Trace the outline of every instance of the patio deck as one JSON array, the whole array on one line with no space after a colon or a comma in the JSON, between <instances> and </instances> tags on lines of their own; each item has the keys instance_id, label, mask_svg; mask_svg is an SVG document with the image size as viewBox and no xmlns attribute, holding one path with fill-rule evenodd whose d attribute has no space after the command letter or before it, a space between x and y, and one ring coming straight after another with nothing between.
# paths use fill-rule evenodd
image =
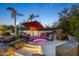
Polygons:
<instances>
[{"instance_id":1,"label":"patio deck","mask_svg":"<svg viewBox=\"0 0 79 59\"><path fill-rule=\"evenodd\" d=\"M49 41L49 42L37 44L37 45L33 43L29 44L26 44L26 47L25 47L21 49L15 51L20 54L25 56L29 56L33 54L42 54L48 56L55 56L56 54L56 46L66 43L67 43L67 41L63 41L56 40L52 41Z\"/></svg>"}]
</instances>

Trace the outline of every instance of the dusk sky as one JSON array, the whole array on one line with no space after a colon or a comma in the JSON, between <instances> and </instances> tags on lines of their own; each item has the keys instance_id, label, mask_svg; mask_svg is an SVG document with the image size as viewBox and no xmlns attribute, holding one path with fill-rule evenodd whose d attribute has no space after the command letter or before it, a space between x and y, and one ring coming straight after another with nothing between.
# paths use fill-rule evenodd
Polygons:
<instances>
[{"instance_id":1,"label":"dusk sky","mask_svg":"<svg viewBox=\"0 0 79 59\"><path fill-rule=\"evenodd\" d=\"M34 19L35 20L36 20L42 23L43 24L49 24L50 25L52 23L57 22L59 18L58 19L58 14L56 14L65 8L69 8L74 4L67 4L69 3L65 4L57 4L53 3L51 4L43 3L45 4L41 3L43 4L39 3L34 3L32 4L30 3L31 4L27 3L23 4L25 3L21 4L18 3L14 4L0 4L0 24L10 24L8 25L13 24L13 21L11 17L11 13L5 9L8 7L12 7L15 8L17 12L22 14L25 16L18 16L17 19L17 23L22 23L25 19L27 21L28 18L30 14L34 14L39 15L39 17Z\"/></svg>"}]
</instances>

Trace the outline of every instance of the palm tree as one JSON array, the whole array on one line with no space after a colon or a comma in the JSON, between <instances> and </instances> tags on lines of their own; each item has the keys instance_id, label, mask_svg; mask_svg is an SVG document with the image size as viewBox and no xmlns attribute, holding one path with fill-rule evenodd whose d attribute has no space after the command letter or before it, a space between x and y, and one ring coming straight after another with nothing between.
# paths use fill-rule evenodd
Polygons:
<instances>
[{"instance_id":1,"label":"palm tree","mask_svg":"<svg viewBox=\"0 0 79 59\"><path fill-rule=\"evenodd\" d=\"M17 12L14 8L10 7L8 7L7 10L11 11L11 16L14 21L14 27L15 35L17 35L17 31L16 20L16 16L24 16L21 14L17 13Z\"/></svg>"},{"instance_id":2,"label":"palm tree","mask_svg":"<svg viewBox=\"0 0 79 59\"><path fill-rule=\"evenodd\" d=\"M37 15L31 14L28 19L28 21L32 21L33 18L39 17L39 15Z\"/></svg>"}]
</instances>

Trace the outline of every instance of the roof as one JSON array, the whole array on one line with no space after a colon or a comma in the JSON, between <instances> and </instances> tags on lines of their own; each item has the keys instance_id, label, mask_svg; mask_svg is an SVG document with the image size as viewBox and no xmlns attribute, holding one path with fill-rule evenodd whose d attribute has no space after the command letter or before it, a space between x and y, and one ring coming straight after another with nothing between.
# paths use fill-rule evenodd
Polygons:
<instances>
[{"instance_id":1,"label":"roof","mask_svg":"<svg viewBox=\"0 0 79 59\"><path fill-rule=\"evenodd\" d=\"M31 30L43 30L43 27L40 22L34 21L30 22L26 22L21 24L23 25L27 28Z\"/></svg>"}]
</instances>

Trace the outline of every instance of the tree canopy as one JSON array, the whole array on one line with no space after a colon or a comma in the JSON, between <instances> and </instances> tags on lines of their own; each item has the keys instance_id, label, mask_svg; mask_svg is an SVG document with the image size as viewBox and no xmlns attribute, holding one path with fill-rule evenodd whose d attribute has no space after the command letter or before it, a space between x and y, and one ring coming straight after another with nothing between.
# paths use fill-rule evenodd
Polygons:
<instances>
[{"instance_id":1,"label":"tree canopy","mask_svg":"<svg viewBox=\"0 0 79 59\"><path fill-rule=\"evenodd\" d=\"M79 36L78 32L79 33L78 29L79 31L79 5L74 5L70 8L65 8L60 12L58 13L59 17L59 23L58 27L62 27L65 31L66 32L69 34L71 33L72 34L75 36L77 35L78 38Z\"/></svg>"}]
</instances>

